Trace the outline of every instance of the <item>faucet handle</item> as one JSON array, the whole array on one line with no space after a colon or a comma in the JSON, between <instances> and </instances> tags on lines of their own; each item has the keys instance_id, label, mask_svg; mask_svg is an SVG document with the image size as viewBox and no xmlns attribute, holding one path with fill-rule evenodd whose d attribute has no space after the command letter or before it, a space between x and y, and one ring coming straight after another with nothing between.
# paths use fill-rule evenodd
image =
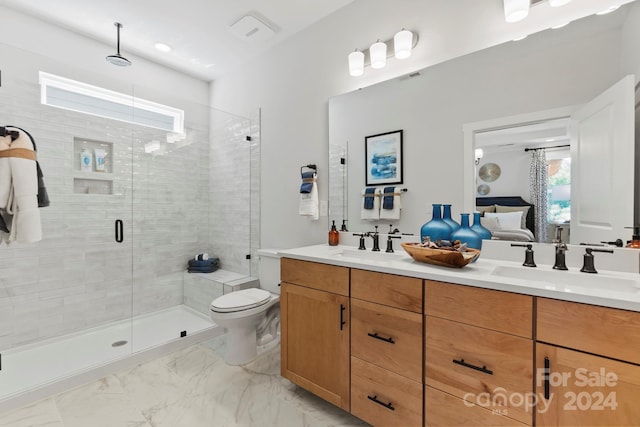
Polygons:
<instances>
[{"instance_id":1,"label":"faucet handle","mask_svg":"<svg viewBox=\"0 0 640 427\"><path fill-rule=\"evenodd\" d=\"M580 271L588 273L597 273L594 264L594 257L593 252L610 253L614 253L613 249L598 249L587 247L585 249L585 253L583 257L583 266Z\"/></svg>"},{"instance_id":2,"label":"faucet handle","mask_svg":"<svg viewBox=\"0 0 640 427\"><path fill-rule=\"evenodd\" d=\"M532 245L530 244L518 244L512 243L511 246L514 247L524 247L526 248L525 253L525 261L523 262L523 266L530 267L537 267L534 260L534 252L532 249Z\"/></svg>"}]
</instances>

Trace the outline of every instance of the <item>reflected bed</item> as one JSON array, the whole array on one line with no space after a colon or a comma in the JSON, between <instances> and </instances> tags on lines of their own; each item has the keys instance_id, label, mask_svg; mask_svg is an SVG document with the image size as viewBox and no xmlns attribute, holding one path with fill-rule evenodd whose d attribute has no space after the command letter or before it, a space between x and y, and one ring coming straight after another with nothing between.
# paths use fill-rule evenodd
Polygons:
<instances>
[{"instance_id":1,"label":"reflected bed","mask_svg":"<svg viewBox=\"0 0 640 427\"><path fill-rule=\"evenodd\" d=\"M535 241L535 234L534 205L525 201L521 196L499 196L495 197L476 197L476 210L480 211L483 215L481 221L482 225L489 229L492 233L492 239L520 241ZM521 217L517 216L520 222L512 223L508 223L507 220L513 220L514 212L522 212Z\"/></svg>"}]
</instances>

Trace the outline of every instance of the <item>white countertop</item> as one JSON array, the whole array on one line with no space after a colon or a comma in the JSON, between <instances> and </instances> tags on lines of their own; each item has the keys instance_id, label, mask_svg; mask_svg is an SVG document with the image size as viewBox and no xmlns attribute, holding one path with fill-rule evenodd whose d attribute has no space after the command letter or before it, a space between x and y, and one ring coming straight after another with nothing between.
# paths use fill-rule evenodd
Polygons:
<instances>
[{"instance_id":1,"label":"white countertop","mask_svg":"<svg viewBox=\"0 0 640 427\"><path fill-rule=\"evenodd\" d=\"M491 259L485 259L481 256L477 261L460 269L436 266L414 261L403 249L397 250L394 254L376 253L378 259L361 259L350 256L344 256L342 252L352 254L357 251L356 247L343 245L333 246L324 244L277 251L280 256L295 259L406 276L524 294L636 311L640 312L640 274L600 270L595 274L582 273L577 270L563 271L553 270L551 265L538 264L536 273L555 279L557 274L558 280L528 280L520 278L498 276L493 273L501 269L507 269L512 272L528 273L529 267L522 267L521 263ZM572 285L562 284L566 276L571 278ZM387 260L384 255L392 255ZM614 287L614 283L624 285Z\"/></svg>"}]
</instances>

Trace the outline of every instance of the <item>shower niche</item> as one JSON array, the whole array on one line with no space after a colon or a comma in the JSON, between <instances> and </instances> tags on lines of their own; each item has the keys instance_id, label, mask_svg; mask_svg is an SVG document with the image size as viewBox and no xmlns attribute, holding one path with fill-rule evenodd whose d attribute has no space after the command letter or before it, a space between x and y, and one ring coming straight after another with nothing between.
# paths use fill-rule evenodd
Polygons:
<instances>
[{"instance_id":1,"label":"shower niche","mask_svg":"<svg viewBox=\"0 0 640 427\"><path fill-rule=\"evenodd\" d=\"M92 194L113 195L113 143L105 141L93 140L84 138L74 137L73 142L73 192L79 194Z\"/></svg>"}]
</instances>

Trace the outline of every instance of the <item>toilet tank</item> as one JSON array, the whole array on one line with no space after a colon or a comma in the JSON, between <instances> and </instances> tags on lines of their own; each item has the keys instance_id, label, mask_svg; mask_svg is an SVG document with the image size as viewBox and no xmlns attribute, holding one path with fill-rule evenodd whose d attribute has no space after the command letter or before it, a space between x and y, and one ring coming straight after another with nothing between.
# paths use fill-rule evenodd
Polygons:
<instances>
[{"instance_id":1,"label":"toilet tank","mask_svg":"<svg viewBox=\"0 0 640 427\"><path fill-rule=\"evenodd\" d=\"M260 288L264 289L275 294L280 294L280 289L279 285L280 281L280 257L277 249L259 249L257 253L259 257L259 276Z\"/></svg>"}]
</instances>

